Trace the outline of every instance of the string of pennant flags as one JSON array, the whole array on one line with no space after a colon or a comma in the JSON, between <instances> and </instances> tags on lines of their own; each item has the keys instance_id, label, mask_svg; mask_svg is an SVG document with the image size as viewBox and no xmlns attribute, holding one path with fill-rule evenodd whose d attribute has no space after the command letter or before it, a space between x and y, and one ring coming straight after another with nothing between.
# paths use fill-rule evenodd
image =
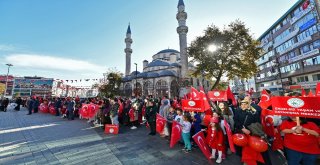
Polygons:
<instances>
[{"instance_id":1,"label":"string of pennant flags","mask_svg":"<svg viewBox=\"0 0 320 165\"><path fill-rule=\"evenodd\" d=\"M67 80L69 79L65 80L59 79L54 79L57 81L70 83L68 82L72 83L83 82L87 81L86 82L90 81L97 82L97 81L101 82L104 80L102 79L77 79Z\"/></svg>"}]
</instances>

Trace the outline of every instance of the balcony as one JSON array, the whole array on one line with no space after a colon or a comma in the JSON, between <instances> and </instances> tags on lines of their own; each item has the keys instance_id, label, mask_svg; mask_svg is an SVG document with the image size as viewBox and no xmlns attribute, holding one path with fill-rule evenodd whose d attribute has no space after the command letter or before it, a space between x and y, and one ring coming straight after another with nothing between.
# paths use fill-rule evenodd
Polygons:
<instances>
[{"instance_id":1,"label":"balcony","mask_svg":"<svg viewBox=\"0 0 320 165\"><path fill-rule=\"evenodd\" d=\"M272 81L277 79L277 76L269 76L271 77L267 77L259 79L255 79L256 83L259 83L268 81Z\"/></svg>"},{"instance_id":2,"label":"balcony","mask_svg":"<svg viewBox=\"0 0 320 165\"><path fill-rule=\"evenodd\" d=\"M289 63L291 63L302 59L310 57L319 53L319 49L316 49L312 50L308 52L302 54L293 58L289 59Z\"/></svg>"},{"instance_id":3,"label":"balcony","mask_svg":"<svg viewBox=\"0 0 320 165\"><path fill-rule=\"evenodd\" d=\"M286 36L277 42L275 42L273 46L274 46L274 48L278 47L280 45L290 39L297 35L299 31L298 27L297 29L296 29Z\"/></svg>"}]
</instances>

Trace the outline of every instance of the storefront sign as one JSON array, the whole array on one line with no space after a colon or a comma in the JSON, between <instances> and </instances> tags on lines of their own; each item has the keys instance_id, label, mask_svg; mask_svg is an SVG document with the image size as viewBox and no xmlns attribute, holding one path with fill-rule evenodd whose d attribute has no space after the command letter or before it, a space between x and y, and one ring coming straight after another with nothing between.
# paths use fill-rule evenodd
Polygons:
<instances>
[{"instance_id":1,"label":"storefront sign","mask_svg":"<svg viewBox=\"0 0 320 165\"><path fill-rule=\"evenodd\" d=\"M289 63L297 61L311 56L315 55L319 53L319 49L316 49L312 50L308 52L304 53L299 56L297 56L293 58L289 59Z\"/></svg>"},{"instance_id":2,"label":"storefront sign","mask_svg":"<svg viewBox=\"0 0 320 165\"><path fill-rule=\"evenodd\" d=\"M320 97L273 97L272 100L272 107L275 115L287 116L302 117L316 118L320 118L320 104L315 104L320 102Z\"/></svg>"},{"instance_id":3,"label":"storefront sign","mask_svg":"<svg viewBox=\"0 0 320 165\"><path fill-rule=\"evenodd\" d=\"M317 22L316 18L313 18L301 26L299 27L300 31L300 32L305 30L316 24Z\"/></svg>"}]
</instances>

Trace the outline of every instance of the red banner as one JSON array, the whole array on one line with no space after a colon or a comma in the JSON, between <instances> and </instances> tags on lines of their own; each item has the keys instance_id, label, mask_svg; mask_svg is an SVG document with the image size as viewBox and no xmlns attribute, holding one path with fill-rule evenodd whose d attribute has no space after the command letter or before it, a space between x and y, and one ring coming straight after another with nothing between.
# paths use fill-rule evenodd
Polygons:
<instances>
[{"instance_id":1,"label":"red banner","mask_svg":"<svg viewBox=\"0 0 320 165\"><path fill-rule=\"evenodd\" d=\"M181 139L182 129L181 125L178 122L174 121L173 120L172 126L172 130L170 144L170 148L173 148L176 143Z\"/></svg>"},{"instance_id":2,"label":"red banner","mask_svg":"<svg viewBox=\"0 0 320 165\"><path fill-rule=\"evenodd\" d=\"M156 120L156 131L161 134L163 131L166 124L166 119L160 115L158 114L157 113Z\"/></svg>"},{"instance_id":3,"label":"red banner","mask_svg":"<svg viewBox=\"0 0 320 165\"><path fill-rule=\"evenodd\" d=\"M199 132L193 136L192 137L197 144L201 150L202 152L208 160L212 160L210 159L211 153L211 148L208 148L210 147L206 144L203 132L201 131Z\"/></svg>"},{"instance_id":4,"label":"red banner","mask_svg":"<svg viewBox=\"0 0 320 165\"><path fill-rule=\"evenodd\" d=\"M273 97L272 100L272 107L275 115L302 117L316 118L320 118L320 97Z\"/></svg>"},{"instance_id":5,"label":"red banner","mask_svg":"<svg viewBox=\"0 0 320 165\"><path fill-rule=\"evenodd\" d=\"M228 101L227 98L226 91L212 90L214 91L208 91L208 98L213 101Z\"/></svg>"},{"instance_id":6,"label":"red banner","mask_svg":"<svg viewBox=\"0 0 320 165\"><path fill-rule=\"evenodd\" d=\"M105 133L108 134L118 134L119 130L119 125L106 124L105 127Z\"/></svg>"},{"instance_id":7,"label":"red banner","mask_svg":"<svg viewBox=\"0 0 320 165\"><path fill-rule=\"evenodd\" d=\"M203 100L183 100L181 101L182 103L182 110L187 111L200 112L204 112Z\"/></svg>"},{"instance_id":8,"label":"red banner","mask_svg":"<svg viewBox=\"0 0 320 165\"><path fill-rule=\"evenodd\" d=\"M231 152L235 153L236 152L233 141L233 137L232 132L228 123L225 119L224 122L224 126L225 126L228 139L229 145Z\"/></svg>"}]
</instances>

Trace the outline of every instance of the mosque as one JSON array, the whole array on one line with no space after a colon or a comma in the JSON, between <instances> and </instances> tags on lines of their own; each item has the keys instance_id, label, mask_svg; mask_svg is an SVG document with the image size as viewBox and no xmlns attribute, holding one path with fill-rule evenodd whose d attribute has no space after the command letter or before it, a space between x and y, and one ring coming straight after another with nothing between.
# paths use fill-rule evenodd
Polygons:
<instances>
[{"instance_id":1,"label":"mosque","mask_svg":"<svg viewBox=\"0 0 320 165\"><path fill-rule=\"evenodd\" d=\"M131 32L130 25L128 26L125 40L126 46L125 50L126 56L126 62L125 77L123 77L120 89L123 95L128 97L131 96L145 96L152 95L156 97L166 96L170 97L179 96L181 97L189 89L187 88L191 86L199 88L202 83L206 91L209 87L209 81L201 78L191 78L188 74L189 71L195 69L192 63L188 62L187 47L187 36L188 28L186 25L187 14L185 10L184 0L179 0L177 8L178 8L178 12L176 16L178 23L177 32L179 36L180 52L176 50L172 49L165 49L160 51L152 56L152 61L150 62L146 60L143 61L143 72L135 71L131 72L131 56L132 52L131 45L133 41L131 37Z\"/></svg>"}]
</instances>

